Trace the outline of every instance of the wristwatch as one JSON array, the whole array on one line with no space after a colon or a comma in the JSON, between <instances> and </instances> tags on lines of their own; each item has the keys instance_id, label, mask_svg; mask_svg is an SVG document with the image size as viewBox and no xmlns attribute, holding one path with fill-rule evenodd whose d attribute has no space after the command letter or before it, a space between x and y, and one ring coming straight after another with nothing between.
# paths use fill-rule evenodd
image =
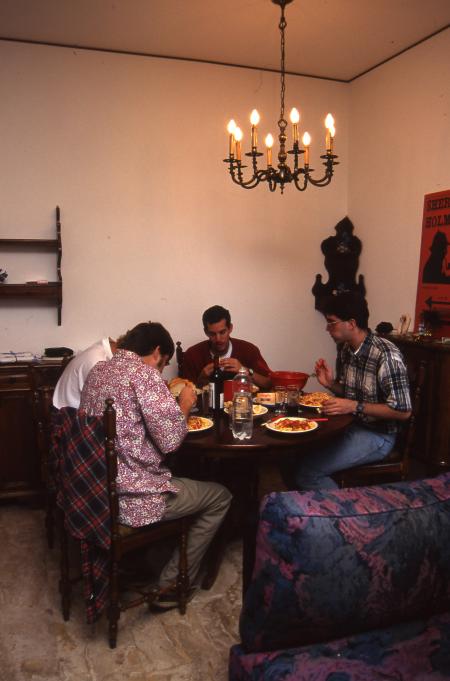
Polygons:
<instances>
[{"instance_id":1,"label":"wristwatch","mask_svg":"<svg viewBox=\"0 0 450 681\"><path fill-rule=\"evenodd\" d=\"M364 404L362 401L358 401L355 411L352 413L355 415L362 415L364 412Z\"/></svg>"}]
</instances>

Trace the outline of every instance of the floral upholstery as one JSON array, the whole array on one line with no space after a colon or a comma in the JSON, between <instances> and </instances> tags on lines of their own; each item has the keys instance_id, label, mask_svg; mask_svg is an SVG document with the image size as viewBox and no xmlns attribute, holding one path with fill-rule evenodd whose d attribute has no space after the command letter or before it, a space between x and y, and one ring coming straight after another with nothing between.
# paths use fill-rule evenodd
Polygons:
<instances>
[{"instance_id":1,"label":"floral upholstery","mask_svg":"<svg viewBox=\"0 0 450 681\"><path fill-rule=\"evenodd\" d=\"M306 493L290 492L269 494L262 502L255 565L252 581L245 597L240 625L242 645L232 648L230 678L236 681L243 679L353 681L357 679L431 679L450 678L450 620L447 614L427 621L431 617L450 610L450 479L450 474L432 479L381 486ZM423 659L422 675L415 675L415 656ZM392 669L402 669L396 676Z\"/></svg>"},{"instance_id":2,"label":"floral upholstery","mask_svg":"<svg viewBox=\"0 0 450 681\"><path fill-rule=\"evenodd\" d=\"M241 646L233 646L230 659L230 680L235 681L411 681L439 681L450 678L450 613L433 617L428 622L418 621L356 635L346 639L271 652L246 654Z\"/></svg>"}]
</instances>

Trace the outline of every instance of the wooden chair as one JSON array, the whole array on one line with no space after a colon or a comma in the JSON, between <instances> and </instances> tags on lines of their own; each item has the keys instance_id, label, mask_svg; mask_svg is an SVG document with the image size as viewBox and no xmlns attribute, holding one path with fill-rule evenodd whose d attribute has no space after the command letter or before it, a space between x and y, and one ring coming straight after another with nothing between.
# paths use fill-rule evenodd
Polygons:
<instances>
[{"instance_id":1,"label":"wooden chair","mask_svg":"<svg viewBox=\"0 0 450 681\"><path fill-rule=\"evenodd\" d=\"M48 547L52 549L54 545L55 529L55 514L56 498L54 484L49 466L49 453L51 445L51 412L53 408L52 403L54 389L54 385L44 385L37 388L35 399L36 407L35 412L38 448L40 459L41 478L44 484L45 494L45 527ZM55 384L75 355L64 355L56 379Z\"/></svg>"},{"instance_id":2,"label":"wooden chair","mask_svg":"<svg viewBox=\"0 0 450 681\"><path fill-rule=\"evenodd\" d=\"M184 353L180 341L176 341L176 358L178 369L178 376L183 377L183 357Z\"/></svg>"},{"instance_id":3,"label":"wooden chair","mask_svg":"<svg viewBox=\"0 0 450 681\"><path fill-rule=\"evenodd\" d=\"M417 368L409 367L410 382L412 397L412 413L410 418L400 431L395 447L387 457L379 462L359 466L341 471L333 476L341 488L362 485L376 484L389 481L401 481L407 478L409 470L410 458L415 442L416 424L420 409L422 393L426 378L427 361L422 360Z\"/></svg>"},{"instance_id":4,"label":"wooden chair","mask_svg":"<svg viewBox=\"0 0 450 681\"><path fill-rule=\"evenodd\" d=\"M101 573L103 567L107 584L104 590L105 597L101 607L106 606L109 644L112 649L116 646L119 617L122 611L146 603L151 606L163 592L157 587L134 587L137 597L126 602L121 597L119 579L119 564L123 556L136 549L151 545L171 537L179 537L179 571L176 586L176 595L180 613L185 614L189 588L187 557L187 542L189 528L194 516L186 516L179 519L159 522L139 528L133 528L120 525L118 521L119 507L116 479L118 470L115 447L116 427L116 417L112 399L107 399L103 417L90 417L81 411L65 409L59 411L65 419L70 418L69 426L76 425L69 433L73 444L75 432L81 440L91 431L80 430L79 423L91 429L96 428L100 445L94 448L88 439L89 454L81 453L80 445L64 448L64 438L60 439L61 446L59 456L66 458L64 463L60 458L57 505L60 512L61 552L61 564L60 587L62 609L64 621L70 618L71 588L74 580L70 579L69 568L68 534L81 542L83 564L88 554L92 562L83 576ZM89 527L81 532L73 515L73 504L67 494L67 483L73 484L73 478L70 472L74 463L77 468L82 460L86 469L82 479L83 486L92 491L92 480L95 484L95 503L90 492L82 513ZM88 621L95 621L102 610L89 614L90 602L86 601ZM64 430L67 426L67 421L60 426ZM66 466L68 458L73 462ZM92 590L90 599L97 591Z\"/></svg>"},{"instance_id":5,"label":"wooden chair","mask_svg":"<svg viewBox=\"0 0 450 681\"><path fill-rule=\"evenodd\" d=\"M54 389L52 386L42 386L37 389L38 396L37 405L37 426L38 448L40 454L41 476L45 490L45 528L48 547L52 549L54 545L55 527L55 518L56 496L54 482L50 469L51 426L51 412L53 408L52 401Z\"/></svg>"}]
</instances>

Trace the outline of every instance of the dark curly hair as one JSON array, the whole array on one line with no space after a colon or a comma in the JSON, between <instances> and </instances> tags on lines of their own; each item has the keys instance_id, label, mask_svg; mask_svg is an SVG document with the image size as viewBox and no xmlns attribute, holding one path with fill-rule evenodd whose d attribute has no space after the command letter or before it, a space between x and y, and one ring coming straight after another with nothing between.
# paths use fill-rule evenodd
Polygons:
<instances>
[{"instance_id":1,"label":"dark curly hair","mask_svg":"<svg viewBox=\"0 0 450 681\"><path fill-rule=\"evenodd\" d=\"M207 324L214 324L219 322L224 319L228 328L231 324L231 317L229 311L223 307L218 305L214 305L205 311L202 316L203 326L206 332Z\"/></svg>"},{"instance_id":2,"label":"dark curly hair","mask_svg":"<svg viewBox=\"0 0 450 681\"><path fill-rule=\"evenodd\" d=\"M358 293L354 292L347 292L327 297L321 303L320 311L325 315L333 315L344 321L354 319L357 325L360 329L367 330L368 326L369 311L366 299Z\"/></svg>"},{"instance_id":3,"label":"dark curly hair","mask_svg":"<svg viewBox=\"0 0 450 681\"><path fill-rule=\"evenodd\" d=\"M164 328L162 324L155 322L144 322L137 325L117 340L117 349L123 349L132 351L141 357L149 355L159 346L161 354L172 357L174 353L174 343L168 331Z\"/></svg>"}]
</instances>

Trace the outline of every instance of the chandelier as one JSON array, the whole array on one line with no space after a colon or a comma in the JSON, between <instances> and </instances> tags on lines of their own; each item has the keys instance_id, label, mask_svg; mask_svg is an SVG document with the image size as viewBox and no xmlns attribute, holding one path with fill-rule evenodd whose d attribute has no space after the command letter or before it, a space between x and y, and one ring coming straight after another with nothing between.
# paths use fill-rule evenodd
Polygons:
<instances>
[{"instance_id":1,"label":"chandelier","mask_svg":"<svg viewBox=\"0 0 450 681\"><path fill-rule=\"evenodd\" d=\"M333 152L333 142L335 134L334 117L329 113L325 120L325 153L321 156L326 173L318 180L311 175L315 171L309 165L311 137L306 131L302 137L303 149L299 146L299 126L300 114L294 107L289 114L292 125L292 148L286 152L287 135L286 130L288 124L284 117L285 97L285 30L287 25L284 9L293 0L272 0L273 3L281 7L281 18L279 24L281 36L281 64L280 117L278 121L279 133L278 137L279 141L278 164L276 168L272 165L272 147L275 140L270 133L265 137L266 153L266 167L258 170L258 158L265 155L258 149L258 124L261 118L255 108L250 115L251 128L251 150L245 154L251 164L252 175L245 179L243 170L248 167L242 163L241 143L243 136L242 130L238 127L233 119L229 121L227 128L229 136L229 156L223 161L228 164L231 177L234 182L245 189L253 189L261 182L267 182L271 193L279 186L283 194L285 185L293 182L298 191L304 191L309 183L318 187L323 187L329 184L333 176L333 167L338 164L337 157ZM287 162L289 154L292 158L293 168ZM299 164L303 155L303 164Z\"/></svg>"}]
</instances>

